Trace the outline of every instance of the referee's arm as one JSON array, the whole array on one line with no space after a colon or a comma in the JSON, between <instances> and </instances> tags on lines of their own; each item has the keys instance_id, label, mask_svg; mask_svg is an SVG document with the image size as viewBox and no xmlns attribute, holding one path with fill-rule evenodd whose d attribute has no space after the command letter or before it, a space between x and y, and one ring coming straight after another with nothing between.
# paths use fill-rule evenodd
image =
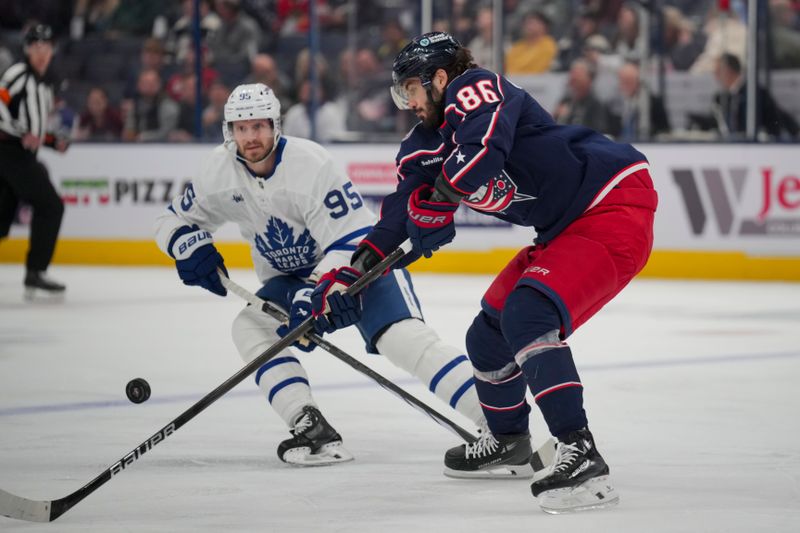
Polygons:
<instances>
[{"instance_id":1,"label":"referee's arm","mask_svg":"<svg viewBox=\"0 0 800 533\"><path fill-rule=\"evenodd\" d=\"M39 80L34 76L25 63L18 63L9 67L0 80L0 131L10 136L18 138L23 146L32 151L36 151L45 139L48 121L53 102L52 90L46 82ZM55 138L47 135L48 145L55 145Z\"/></svg>"}]
</instances>

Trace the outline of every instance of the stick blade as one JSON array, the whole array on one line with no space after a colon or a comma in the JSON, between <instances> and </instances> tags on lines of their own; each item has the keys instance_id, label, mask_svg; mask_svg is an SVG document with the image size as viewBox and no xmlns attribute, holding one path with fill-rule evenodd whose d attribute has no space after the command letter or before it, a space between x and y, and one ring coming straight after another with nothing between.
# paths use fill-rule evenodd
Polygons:
<instances>
[{"instance_id":1,"label":"stick blade","mask_svg":"<svg viewBox=\"0 0 800 533\"><path fill-rule=\"evenodd\" d=\"M0 489L0 515L15 519L36 522L51 522L52 501L36 501L20 497Z\"/></svg>"}]
</instances>

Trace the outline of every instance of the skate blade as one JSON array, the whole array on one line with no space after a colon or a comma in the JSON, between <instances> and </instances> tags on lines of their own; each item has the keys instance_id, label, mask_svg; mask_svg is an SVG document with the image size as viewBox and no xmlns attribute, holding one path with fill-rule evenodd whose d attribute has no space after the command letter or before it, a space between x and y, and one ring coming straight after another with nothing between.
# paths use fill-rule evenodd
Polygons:
<instances>
[{"instance_id":1,"label":"skate blade","mask_svg":"<svg viewBox=\"0 0 800 533\"><path fill-rule=\"evenodd\" d=\"M311 454L311 448L307 447L294 448L286 451L282 456L283 461L294 466L300 466L304 467L313 466L325 466L354 460L354 456L347 450L343 446L341 442L333 442L325 445L316 453Z\"/></svg>"},{"instance_id":2,"label":"skate blade","mask_svg":"<svg viewBox=\"0 0 800 533\"><path fill-rule=\"evenodd\" d=\"M59 303L64 301L66 291L48 291L31 287L26 287L23 296L24 300L28 302L45 303Z\"/></svg>"},{"instance_id":3,"label":"skate blade","mask_svg":"<svg viewBox=\"0 0 800 533\"><path fill-rule=\"evenodd\" d=\"M609 480L609 476L601 476L591 479L576 487L557 489L544 492L538 496L537 500L542 510L549 514L565 514L612 507L619 503L619 497Z\"/></svg>"},{"instance_id":4,"label":"skate blade","mask_svg":"<svg viewBox=\"0 0 800 533\"><path fill-rule=\"evenodd\" d=\"M454 470L445 466L444 471L444 475L451 478L461 479L531 479L534 475L534 471L531 464L527 463L523 465L499 465L479 470L471 471Z\"/></svg>"}]
</instances>

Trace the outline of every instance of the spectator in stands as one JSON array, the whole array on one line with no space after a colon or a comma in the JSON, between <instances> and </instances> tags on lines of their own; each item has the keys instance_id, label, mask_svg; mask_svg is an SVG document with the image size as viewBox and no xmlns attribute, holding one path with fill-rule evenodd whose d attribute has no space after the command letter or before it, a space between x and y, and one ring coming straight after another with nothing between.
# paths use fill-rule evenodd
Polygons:
<instances>
[{"instance_id":1,"label":"spectator in stands","mask_svg":"<svg viewBox=\"0 0 800 533\"><path fill-rule=\"evenodd\" d=\"M374 0L330 0L326 3L332 6L326 22L326 27L332 30L338 30L343 31L347 29L352 14L355 27L364 29L379 26L391 15L387 13L388 9L384 6L385 2L378 2Z\"/></svg>"},{"instance_id":2,"label":"spectator in stands","mask_svg":"<svg viewBox=\"0 0 800 533\"><path fill-rule=\"evenodd\" d=\"M472 38L473 34L473 28L475 17L475 11L467 0L451 0L449 3L449 19L451 26L451 33L461 42L466 42Z\"/></svg>"},{"instance_id":3,"label":"spectator in stands","mask_svg":"<svg viewBox=\"0 0 800 533\"><path fill-rule=\"evenodd\" d=\"M357 51L352 59L352 69L348 69L345 79L349 90L345 91L349 101L347 108L347 125L350 130L366 132L397 132L398 125L395 105L391 100L390 93L384 88L391 84L391 74L382 68L374 51L369 48L362 48Z\"/></svg>"},{"instance_id":4,"label":"spectator in stands","mask_svg":"<svg viewBox=\"0 0 800 533\"><path fill-rule=\"evenodd\" d=\"M558 64L553 68L556 70L567 70L576 59L580 58L583 54L586 42L591 36L599 33L599 14L592 8L584 7L578 14L569 36L565 36L558 43L559 54L558 59Z\"/></svg>"},{"instance_id":5,"label":"spectator in stands","mask_svg":"<svg viewBox=\"0 0 800 533\"><path fill-rule=\"evenodd\" d=\"M741 138L746 131L747 93L746 83L742 70L742 64L736 55L725 53L718 59L715 71L715 75L721 90L714 95L713 108L713 116L716 122L717 129L724 138L732 139ZM762 130L773 139L796 139L800 130L797 121L788 113L779 107L770 93L764 87L758 87L757 92L761 107L761 119L758 130Z\"/></svg>"},{"instance_id":6,"label":"spectator in stands","mask_svg":"<svg viewBox=\"0 0 800 533\"><path fill-rule=\"evenodd\" d=\"M613 48L615 53L622 58L626 60L632 60L641 59L637 45L639 34L639 15L636 8L631 4L626 3L622 5L617 14L616 35L615 33Z\"/></svg>"},{"instance_id":7,"label":"spectator in stands","mask_svg":"<svg viewBox=\"0 0 800 533\"><path fill-rule=\"evenodd\" d=\"M694 24L677 9L668 5L663 8L664 24L664 51L675 71L687 71L702 52L705 46L706 38L703 32L697 31Z\"/></svg>"},{"instance_id":8,"label":"spectator in stands","mask_svg":"<svg viewBox=\"0 0 800 533\"><path fill-rule=\"evenodd\" d=\"M4 73L6 69L14 63L14 58L11 52L4 42L2 42L2 35L0 35L0 74Z\"/></svg>"},{"instance_id":9,"label":"spectator in stands","mask_svg":"<svg viewBox=\"0 0 800 533\"><path fill-rule=\"evenodd\" d=\"M275 8L277 15L277 21L280 34L285 36L305 33L308 31L310 23L309 12L309 4L308 0L277 0ZM317 17L322 28L327 28L333 26L338 26L346 20L341 18L342 13L338 13L334 11L326 0L316 0Z\"/></svg>"},{"instance_id":10,"label":"spectator in stands","mask_svg":"<svg viewBox=\"0 0 800 533\"><path fill-rule=\"evenodd\" d=\"M70 26L70 37L74 40L79 40L85 35L103 35L110 29L112 19L114 12L118 6L118 0L75 0L72 19Z\"/></svg>"},{"instance_id":11,"label":"spectator in stands","mask_svg":"<svg viewBox=\"0 0 800 533\"><path fill-rule=\"evenodd\" d=\"M79 114L69 103L65 98L62 90L57 89L54 93L54 106L49 119L49 126L53 131L57 137L71 139L74 129L77 125Z\"/></svg>"},{"instance_id":12,"label":"spectator in stands","mask_svg":"<svg viewBox=\"0 0 800 533\"><path fill-rule=\"evenodd\" d=\"M272 89L275 96L279 99L282 109L289 109L293 102L290 93L291 83L288 78L278 67L277 63L271 55L264 53L253 56L250 65L250 72L244 83L250 84L257 83L263 83Z\"/></svg>"},{"instance_id":13,"label":"spectator in stands","mask_svg":"<svg viewBox=\"0 0 800 533\"><path fill-rule=\"evenodd\" d=\"M259 37L260 31L258 25L252 18L241 11L239 0L216 0L214 5L222 23L220 28L208 37L208 44L213 56L214 64L227 85L233 85L240 81L247 73L250 60L256 53L259 45Z\"/></svg>"},{"instance_id":14,"label":"spectator in stands","mask_svg":"<svg viewBox=\"0 0 800 533\"><path fill-rule=\"evenodd\" d=\"M390 69L395 58L398 54L408 42L408 37L406 32L398 20L394 19L390 19L383 23L381 29L381 33L382 41L377 50L377 55L379 60L386 68Z\"/></svg>"},{"instance_id":15,"label":"spectator in stands","mask_svg":"<svg viewBox=\"0 0 800 533\"><path fill-rule=\"evenodd\" d=\"M137 90L137 86L141 72L145 70L155 70L159 75L161 79L168 79L170 75L170 69L167 64L165 54L164 45L159 39L153 38L147 38L142 44L139 59L139 64L130 70L123 93L124 99L131 100L135 95Z\"/></svg>"},{"instance_id":16,"label":"spectator in stands","mask_svg":"<svg viewBox=\"0 0 800 533\"><path fill-rule=\"evenodd\" d=\"M318 106L315 117L316 127L316 141L324 143L334 139L345 130L345 124L344 113L337 103L328 99L324 89L321 85L318 94ZM311 138L310 102L311 98L311 85L309 80L305 80L301 85L298 95L299 102L288 109L283 122L283 134L307 138Z\"/></svg>"},{"instance_id":17,"label":"spectator in stands","mask_svg":"<svg viewBox=\"0 0 800 533\"><path fill-rule=\"evenodd\" d=\"M562 99L553 115L554 119L560 124L574 124L586 126L600 132L607 133L615 133L615 122L609 112L608 107L595 96L593 89L595 72L591 64L585 58L574 61L569 70L567 95Z\"/></svg>"},{"instance_id":18,"label":"spectator in stands","mask_svg":"<svg viewBox=\"0 0 800 533\"><path fill-rule=\"evenodd\" d=\"M490 6L484 6L479 8L476 15L475 26L477 34L469 43L468 47L472 53L474 61L477 65L492 71L499 71L499 65L496 66L493 55L493 8Z\"/></svg>"},{"instance_id":19,"label":"spectator in stands","mask_svg":"<svg viewBox=\"0 0 800 533\"><path fill-rule=\"evenodd\" d=\"M123 121L119 110L110 104L107 95L102 87L97 86L90 89L87 97L84 111L80 114L73 135L74 140L95 142L102 141L120 141L123 128Z\"/></svg>"},{"instance_id":20,"label":"spectator in stands","mask_svg":"<svg viewBox=\"0 0 800 533\"><path fill-rule=\"evenodd\" d=\"M523 18L521 33L521 39L514 43L505 55L506 74L535 74L549 71L558 51L557 44L549 32L549 21L545 15L537 11L526 14Z\"/></svg>"},{"instance_id":21,"label":"spectator in stands","mask_svg":"<svg viewBox=\"0 0 800 533\"><path fill-rule=\"evenodd\" d=\"M641 83L639 66L633 62L627 62L620 67L618 74L620 98L620 115L616 118L618 123L617 132L618 141L627 142L648 140L656 136L669 133L671 128L662 97L653 94ZM648 99L649 115L649 131L642 131L640 121L640 109L643 97Z\"/></svg>"},{"instance_id":22,"label":"spectator in stands","mask_svg":"<svg viewBox=\"0 0 800 533\"><path fill-rule=\"evenodd\" d=\"M583 57L591 63L597 75L611 75L616 76L617 72L624 62L623 58L612 50L609 41L602 35L596 34L591 36L585 41Z\"/></svg>"},{"instance_id":23,"label":"spectator in stands","mask_svg":"<svg viewBox=\"0 0 800 533\"><path fill-rule=\"evenodd\" d=\"M224 139L223 137L222 124L224 117L224 106L231 91L221 80L217 80L211 85L208 95L208 105L203 111L202 117L203 131L203 141L218 143L222 143Z\"/></svg>"},{"instance_id":24,"label":"spectator in stands","mask_svg":"<svg viewBox=\"0 0 800 533\"><path fill-rule=\"evenodd\" d=\"M746 27L739 19L735 11L731 10L722 10L715 5L709 12L704 31L707 37L706 43L703 51L690 68L692 73L709 73L714 71L718 59L725 53L733 54L742 62L746 54L747 31Z\"/></svg>"},{"instance_id":25,"label":"spectator in stands","mask_svg":"<svg viewBox=\"0 0 800 533\"><path fill-rule=\"evenodd\" d=\"M137 88L137 93L129 109L126 117L123 138L129 141L165 141L170 131L176 128L179 114L179 106L162 91L162 81L158 72L152 68L140 72Z\"/></svg>"},{"instance_id":26,"label":"spectator in stands","mask_svg":"<svg viewBox=\"0 0 800 533\"><path fill-rule=\"evenodd\" d=\"M308 48L304 48L298 53L295 64L295 68L293 84L295 94L299 93L299 90L303 82L310 78L311 55ZM335 95L335 86L328 62L322 54L317 54L315 63L316 69L316 77L321 83L325 85L328 95Z\"/></svg>"},{"instance_id":27,"label":"spectator in stands","mask_svg":"<svg viewBox=\"0 0 800 533\"><path fill-rule=\"evenodd\" d=\"M195 53L194 48L187 49L183 60L178 67L178 71L168 78L166 85L166 91L168 95L176 101L182 101L184 92L183 84L187 79L196 76ZM203 93L206 94L213 81L219 78L219 73L213 68L208 65L208 54L204 48L202 56L203 58L201 68L201 88Z\"/></svg>"},{"instance_id":28,"label":"spectator in stands","mask_svg":"<svg viewBox=\"0 0 800 533\"><path fill-rule=\"evenodd\" d=\"M561 0L528 0L523 3L523 10L527 11L533 9L540 11L545 14L550 22L550 32L557 41L565 35L568 34L580 7L578 2L565 1ZM509 31L513 26L509 26L508 13L506 10L506 27Z\"/></svg>"},{"instance_id":29,"label":"spectator in stands","mask_svg":"<svg viewBox=\"0 0 800 533\"><path fill-rule=\"evenodd\" d=\"M692 22L699 23L706 17L713 4L718 4L720 0L662 0L662 4L677 10L688 20Z\"/></svg>"},{"instance_id":30,"label":"spectator in stands","mask_svg":"<svg viewBox=\"0 0 800 533\"><path fill-rule=\"evenodd\" d=\"M135 35L146 36L152 33L154 21L165 9L165 2L162 0L116 0L117 5L111 16L110 25L106 32L106 36L113 37L121 35Z\"/></svg>"},{"instance_id":31,"label":"spectator in stands","mask_svg":"<svg viewBox=\"0 0 800 533\"><path fill-rule=\"evenodd\" d=\"M796 28L798 17L789 0L770 0L771 23L772 67L776 69L795 69L800 68L800 33Z\"/></svg>"},{"instance_id":32,"label":"spectator in stands","mask_svg":"<svg viewBox=\"0 0 800 533\"><path fill-rule=\"evenodd\" d=\"M173 56L175 62L179 63L183 61L189 49L194 49L193 28L194 0L182 0L182 16L174 23L170 29L166 47L168 52ZM217 31L221 26L221 21L218 15L211 10L210 0L199 0L201 42L205 44L209 35Z\"/></svg>"},{"instance_id":33,"label":"spectator in stands","mask_svg":"<svg viewBox=\"0 0 800 533\"><path fill-rule=\"evenodd\" d=\"M55 1L51 0L1 0L0 5L0 33L4 28L22 31L17 35L21 39L28 28L39 24L45 24L52 28L54 36L57 40L66 34L73 12L72 0Z\"/></svg>"},{"instance_id":34,"label":"spectator in stands","mask_svg":"<svg viewBox=\"0 0 800 533\"><path fill-rule=\"evenodd\" d=\"M197 77L193 75L187 75L183 80L181 84L181 91L178 102L178 116L175 129L169 132L167 138L171 142L192 142L195 138L195 129L196 95Z\"/></svg>"}]
</instances>

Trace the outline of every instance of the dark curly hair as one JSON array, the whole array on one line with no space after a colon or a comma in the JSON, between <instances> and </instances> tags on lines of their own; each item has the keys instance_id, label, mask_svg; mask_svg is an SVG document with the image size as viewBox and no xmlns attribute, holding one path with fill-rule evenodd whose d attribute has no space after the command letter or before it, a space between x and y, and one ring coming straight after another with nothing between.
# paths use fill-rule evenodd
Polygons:
<instances>
[{"instance_id":1,"label":"dark curly hair","mask_svg":"<svg viewBox=\"0 0 800 533\"><path fill-rule=\"evenodd\" d=\"M453 79L469 69L473 68L477 68L470 50L462 46L456 50L454 60L448 67L444 68L448 76L448 81Z\"/></svg>"}]
</instances>

